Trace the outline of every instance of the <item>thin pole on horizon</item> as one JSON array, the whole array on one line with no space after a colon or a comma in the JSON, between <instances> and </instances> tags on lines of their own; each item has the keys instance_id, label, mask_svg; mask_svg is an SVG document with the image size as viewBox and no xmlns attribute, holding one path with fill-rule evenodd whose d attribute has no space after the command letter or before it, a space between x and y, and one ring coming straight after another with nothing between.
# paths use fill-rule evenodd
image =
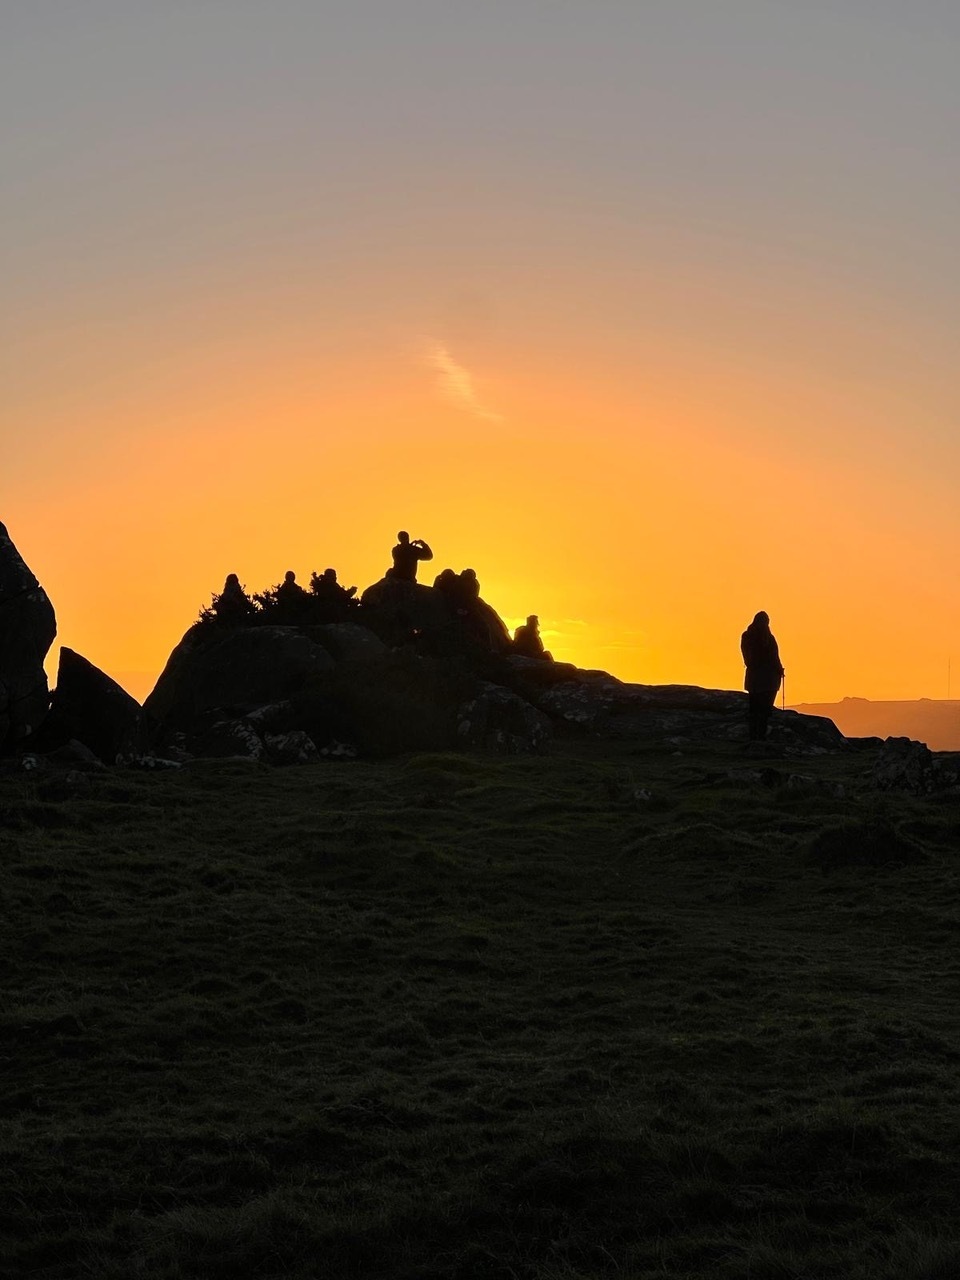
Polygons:
<instances>
[{"instance_id":1,"label":"thin pole on horizon","mask_svg":"<svg viewBox=\"0 0 960 1280\"><path fill-rule=\"evenodd\" d=\"M947 699L949 702L951 695L951 667L952 657L948 656L947 688Z\"/></svg>"}]
</instances>

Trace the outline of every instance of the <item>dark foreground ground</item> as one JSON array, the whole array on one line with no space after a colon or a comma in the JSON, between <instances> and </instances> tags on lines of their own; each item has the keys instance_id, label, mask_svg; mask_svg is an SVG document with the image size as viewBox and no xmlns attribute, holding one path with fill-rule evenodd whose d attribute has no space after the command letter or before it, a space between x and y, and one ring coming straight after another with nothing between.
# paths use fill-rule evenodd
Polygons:
<instances>
[{"instance_id":1,"label":"dark foreground ground","mask_svg":"<svg viewBox=\"0 0 960 1280\"><path fill-rule=\"evenodd\" d=\"M338 1277L532 1280L823 1277L943 1280L960 1275L960 799L881 798L863 782L869 752L770 763L767 776L734 747L697 753L580 746L537 760L438 755L280 770L218 762L160 775L118 771L64 780L0 774L0 891L3 915L0 1033L0 1275L13 1278ZM788 787L793 769L815 779Z\"/></svg>"}]
</instances>

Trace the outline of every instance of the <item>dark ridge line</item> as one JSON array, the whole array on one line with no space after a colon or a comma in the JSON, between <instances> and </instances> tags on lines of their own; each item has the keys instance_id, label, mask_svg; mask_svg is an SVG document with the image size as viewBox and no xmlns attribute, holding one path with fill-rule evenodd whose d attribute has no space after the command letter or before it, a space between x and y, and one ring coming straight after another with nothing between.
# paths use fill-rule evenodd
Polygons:
<instances>
[{"instance_id":1,"label":"dark ridge line","mask_svg":"<svg viewBox=\"0 0 960 1280\"><path fill-rule=\"evenodd\" d=\"M35 591L39 591L49 603L49 598L39 582L36 582L34 586L25 588L6 596L0 600L0 609L11 603Z\"/></svg>"}]
</instances>

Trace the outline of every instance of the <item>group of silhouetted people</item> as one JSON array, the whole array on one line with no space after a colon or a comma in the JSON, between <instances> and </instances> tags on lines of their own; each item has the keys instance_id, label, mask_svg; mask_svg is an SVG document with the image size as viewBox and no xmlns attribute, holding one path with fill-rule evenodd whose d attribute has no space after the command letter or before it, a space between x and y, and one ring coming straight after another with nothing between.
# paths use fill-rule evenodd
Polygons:
<instances>
[{"instance_id":1,"label":"group of silhouetted people","mask_svg":"<svg viewBox=\"0 0 960 1280\"><path fill-rule=\"evenodd\" d=\"M298 584L294 571L288 569L281 584L271 590L250 598L233 572L227 576L222 592L214 596L210 608L201 612L201 619L233 626L243 625L260 616L281 623L341 620L351 608L357 608L356 587L343 588L333 568L326 568L322 574L312 573L309 590ZM744 686L748 694L748 732L751 740L763 740L767 736L771 714L785 673L767 613L761 610L742 634L740 645L745 668ZM444 597L452 617L464 623L469 631L472 621L479 637L483 635L479 581L472 567L458 572L448 567L436 576L432 587ZM402 529L392 550L392 565L385 575L388 580L416 584L419 563L433 560L433 551L423 539L413 539ZM529 615L525 623L515 629L511 652L528 659L553 661L540 636L538 615Z\"/></svg>"},{"instance_id":2,"label":"group of silhouetted people","mask_svg":"<svg viewBox=\"0 0 960 1280\"><path fill-rule=\"evenodd\" d=\"M279 622L329 622L342 620L350 610L357 587L344 588L337 580L336 570L327 567L322 574L312 573L309 588L302 587L296 580L294 571L288 569L283 582L274 592L273 603ZM270 606L269 597L266 593L261 602L269 612Z\"/></svg>"},{"instance_id":3,"label":"group of silhouetted people","mask_svg":"<svg viewBox=\"0 0 960 1280\"><path fill-rule=\"evenodd\" d=\"M763 740L767 736L770 718L785 672L780 660L777 642L771 631L767 612L759 611L741 637L741 651L746 670L744 686L748 694L748 732L751 740ZM469 619L472 606L480 599L480 586L474 569L466 569L458 573L448 567L434 579L433 587L442 593L456 616ZM393 566L387 577L416 583L418 563L433 559L433 552L423 539L410 539L408 531L399 531L392 553ZM515 629L512 646L513 653L527 658L552 661L552 656L545 648L540 634L538 615L528 615L526 623Z\"/></svg>"},{"instance_id":4,"label":"group of silhouetted people","mask_svg":"<svg viewBox=\"0 0 960 1280\"><path fill-rule=\"evenodd\" d=\"M249 596L241 585L237 573L228 574L221 593L214 594L210 607L201 612L202 621L214 621L229 626L243 626L258 617L283 625L312 622L333 622L343 620L355 605L356 586L345 588L338 582L335 568L326 568L321 575L314 572L311 576L309 590L300 585L293 570L286 571L282 582L272 589Z\"/></svg>"},{"instance_id":5,"label":"group of silhouetted people","mask_svg":"<svg viewBox=\"0 0 960 1280\"><path fill-rule=\"evenodd\" d=\"M294 570L288 570L279 584L261 593L248 594L234 572L228 575L221 593L214 595L210 606L201 611L201 621L234 627L257 623L293 625L346 620L352 611L363 606L355 599L357 587L342 587L333 568L327 568L322 574L312 573L308 589L298 583ZM447 567L434 578L433 588L446 603L452 626L458 629L462 642L488 648L498 646L497 627L503 626L480 597L480 584L475 570L468 567L459 572ZM419 564L433 559L433 551L422 538L412 539L406 530L400 530L391 553L392 565L385 573L385 582L416 587ZM526 623L516 629L512 642L505 636L511 652L527 658L552 662L552 655L543 647L537 615L528 615ZM412 635L415 639L420 633L414 628Z\"/></svg>"},{"instance_id":6,"label":"group of silhouetted people","mask_svg":"<svg viewBox=\"0 0 960 1280\"><path fill-rule=\"evenodd\" d=\"M477 607L480 597L480 584L475 570L469 567L459 572L447 567L434 578L433 587L443 595L453 617L465 623L469 631L471 622L480 637L484 635L484 626ZM408 531L402 530L397 533L397 543L392 550L392 568L386 573L389 579L415 583L419 563L431 560L434 553L423 539L411 539ZM552 661L552 655L546 651L539 633L539 621L537 615L529 615L525 624L515 630L511 651L524 657Z\"/></svg>"},{"instance_id":7,"label":"group of silhouetted people","mask_svg":"<svg viewBox=\"0 0 960 1280\"><path fill-rule=\"evenodd\" d=\"M451 568L446 568L437 575L433 583L434 589L442 593L453 608L467 607L480 597L480 585L475 570L468 568L458 573Z\"/></svg>"}]
</instances>

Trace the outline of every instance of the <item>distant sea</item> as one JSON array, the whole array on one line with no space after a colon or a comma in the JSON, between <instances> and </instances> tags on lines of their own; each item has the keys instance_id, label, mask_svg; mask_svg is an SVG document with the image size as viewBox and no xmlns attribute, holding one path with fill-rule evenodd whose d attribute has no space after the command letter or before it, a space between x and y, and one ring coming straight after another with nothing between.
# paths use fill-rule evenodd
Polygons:
<instances>
[{"instance_id":1,"label":"distant sea","mask_svg":"<svg viewBox=\"0 0 960 1280\"><path fill-rule=\"evenodd\" d=\"M904 736L926 743L933 751L960 751L960 700L872 701L864 698L846 697L841 702L826 704L797 704L792 709L805 714L824 716L832 720L846 737L877 737Z\"/></svg>"}]
</instances>

